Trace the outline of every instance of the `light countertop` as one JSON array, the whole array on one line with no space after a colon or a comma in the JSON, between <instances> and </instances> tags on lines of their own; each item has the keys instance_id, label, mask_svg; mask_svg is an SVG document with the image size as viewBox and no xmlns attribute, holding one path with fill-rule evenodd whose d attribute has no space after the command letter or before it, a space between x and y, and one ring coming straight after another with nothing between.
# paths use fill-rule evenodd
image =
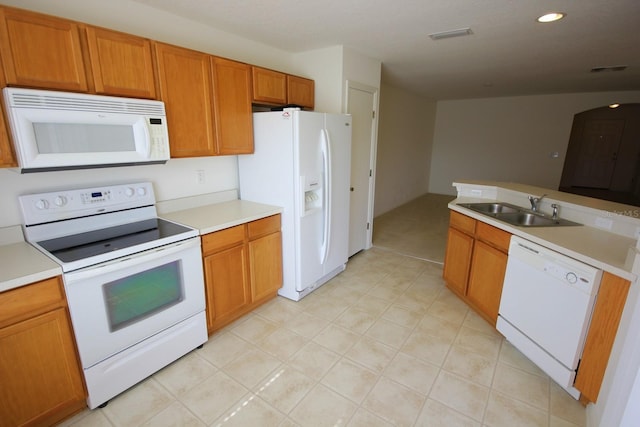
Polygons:
<instances>
[{"instance_id":1,"label":"light countertop","mask_svg":"<svg viewBox=\"0 0 640 427\"><path fill-rule=\"evenodd\" d=\"M458 203L488 202L492 200L462 197L458 197L447 206L451 209L468 216L561 253L578 260L631 281L635 281L636 275L632 273L631 268L627 261L629 252L635 250L636 239L623 236L588 226L524 227L514 226L458 205Z\"/></svg>"},{"instance_id":2,"label":"light countertop","mask_svg":"<svg viewBox=\"0 0 640 427\"><path fill-rule=\"evenodd\" d=\"M172 221L192 227L198 230L201 235L217 231L234 226L280 213L282 213L282 208L276 206L268 205L242 200L234 200L225 202L213 204L162 214L161 217Z\"/></svg>"},{"instance_id":3,"label":"light countertop","mask_svg":"<svg viewBox=\"0 0 640 427\"><path fill-rule=\"evenodd\" d=\"M200 234L205 234L280 213L282 213L282 208L274 206L239 200L233 200L162 214L161 217L192 227L198 230ZM0 245L0 292L5 291L62 274L62 270L59 265L25 241L10 241Z\"/></svg>"},{"instance_id":4,"label":"light countertop","mask_svg":"<svg viewBox=\"0 0 640 427\"><path fill-rule=\"evenodd\" d=\"M0 292L5 291L62 274L62 270L60 266L48 257L26 242L21 242L13 243L0 246Z\"/></svg>"}]
</instances>

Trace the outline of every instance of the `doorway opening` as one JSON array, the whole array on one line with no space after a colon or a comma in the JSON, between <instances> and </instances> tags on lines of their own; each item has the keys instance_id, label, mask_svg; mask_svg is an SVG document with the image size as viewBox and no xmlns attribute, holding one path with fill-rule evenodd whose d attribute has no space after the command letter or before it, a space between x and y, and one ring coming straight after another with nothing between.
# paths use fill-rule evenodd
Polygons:
<instances>
[{"instance_id":1,"label":"doorway opening","mask_svg":"<svg viewBox=\"0 0 640 427\"><path fill-rule=\"evenodd\" d=\"M623 104L616 108L602 107L575 114L559 188L562 191L640 207L640 104Z\"/></svg>"}]
</instances>

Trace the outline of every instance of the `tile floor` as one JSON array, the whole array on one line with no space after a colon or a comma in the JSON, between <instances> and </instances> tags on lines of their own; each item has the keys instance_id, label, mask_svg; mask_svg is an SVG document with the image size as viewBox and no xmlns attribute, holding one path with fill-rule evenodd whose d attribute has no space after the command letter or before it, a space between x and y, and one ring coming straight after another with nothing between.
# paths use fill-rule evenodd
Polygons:
<instances>
[{"instance_id":1,"label":"tile floor","mask_svg":"<svg viewBox=\"0 0 640 427\"><path fill-rule=\"evenodd\" d=\"M536 426L565 427L585 425L585 409L502 338L497 332L444 287L441 264L403 255L388 249L375 247L353 257L343 273L298 303L279 297L212 336L202 349L194 351L114 399L103 409L87 410L64 423L68 426L306 426ZM388 222L407 225L400 217Z\"/></svg>"}]
</instances>

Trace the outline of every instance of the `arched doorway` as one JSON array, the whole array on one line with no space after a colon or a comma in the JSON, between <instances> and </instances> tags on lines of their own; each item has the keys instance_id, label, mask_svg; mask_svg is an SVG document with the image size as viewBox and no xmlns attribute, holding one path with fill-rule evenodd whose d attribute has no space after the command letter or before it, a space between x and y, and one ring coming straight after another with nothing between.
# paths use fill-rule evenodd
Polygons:
<instances>
[{"instance_id":1,"label":"arched doorway","mask_svg":"<svg viewBox=\"0 0 640 427\"><path fill-rule=\"evenodd\" d=\"M559 189L558 190L632 205L640 206L640 104L623 104L616 108L602 107L575 114Z\"/></svg>"}]
</instances>

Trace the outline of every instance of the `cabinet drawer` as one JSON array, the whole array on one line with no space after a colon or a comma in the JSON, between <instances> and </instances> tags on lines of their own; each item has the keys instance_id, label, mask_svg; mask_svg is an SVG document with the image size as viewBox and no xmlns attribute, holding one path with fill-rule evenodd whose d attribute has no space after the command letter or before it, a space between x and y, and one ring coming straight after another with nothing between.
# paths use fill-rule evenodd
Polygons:
<instances>
[{"instance_id":1,"label":"cabinet drawer","mask_svg":"<svg viewBox=\"0 0 640 427\"><path fill-rule=\"evenodd\" d=\"M281 222L280 213L272 216L268 217L248 223L248 234L250 241L261 236L273 233L279 230L281 226Z\"/></svg>"},{"instance_id":2,"label":"cabinet drawer","mask_svg":"<svg viewBox=\"0 0 640 427\"><path fill-rule=\"evenodd\" d=\"M450 211L450 226L454 227L468 234L473 235L475 232L476 220L472 218L454 211Z\"/></svg>"},{"instance_id":3,"label":"cabinet drawer","mask_svg":"<svg viewBox=\"0 0 640 427\"><path fill-rule=\"evenodd\" d=\"M205 255L209 253L217 251L243 243L245 234L244 225L239 225L202 236L202 250Z\"/></svg>"},{"instance_id":4,"label":"cabinet drawer","mask_svg":"<svg viewBox=\"0 0 640 427\"><path fill-rule=\"evenodd\" d=\"M0 293L0 327L7 325L56 307L65 306L65 299L61 281L57 276L53 278L48 279L4 292Z\"/></svg>"},{"instance_id":5,"label":"cabinet drawer","mask_svg":"<svg viewBox=\"0 0 640 427\"><path fill-rule=\"evenodd\" d=\"M482 222L478 222L476 229L476 239L481 240L485 242L506 253L508 250L510 242L511 234L507 232Z\"/></svg>"}]
</instances>

